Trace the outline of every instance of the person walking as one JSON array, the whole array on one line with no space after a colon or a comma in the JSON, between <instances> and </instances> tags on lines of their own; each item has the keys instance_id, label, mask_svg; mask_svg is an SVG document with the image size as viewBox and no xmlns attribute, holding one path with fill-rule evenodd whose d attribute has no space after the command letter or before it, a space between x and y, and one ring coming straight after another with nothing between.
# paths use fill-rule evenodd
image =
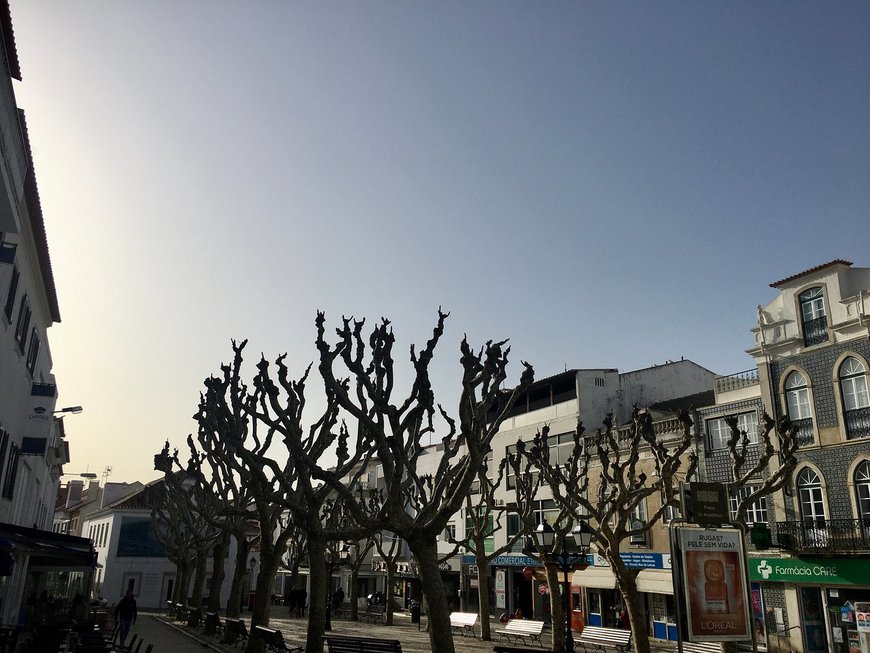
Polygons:
<instances>
[{"instance_id":1,"label":"person walking","mask_svg":"<svg viewBox=\"0 0 870 653\"><path fill-rule=\"evenodd\" d=\"M115 609L114 616L116 627L118 628L121 647L126 646L126 639L137 616L137 608L135 599L132 592L128 591L126 595L118 604Z\"/></svg>"}]
</instances>

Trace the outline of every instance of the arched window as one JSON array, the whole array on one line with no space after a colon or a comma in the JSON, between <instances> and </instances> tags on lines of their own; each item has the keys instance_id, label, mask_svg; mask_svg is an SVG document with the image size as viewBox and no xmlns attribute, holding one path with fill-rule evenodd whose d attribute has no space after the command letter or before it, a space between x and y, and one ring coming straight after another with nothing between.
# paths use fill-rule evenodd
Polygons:
<instances>
[{"instance_id":1,"label":"arched window","mask_svg":"<svg viewBox=\"0 0 870 653\"><path fill-rule=\"evenodd\" d=\"M858 511L858 516L865 530L870 526L870 461L864 460L856 469L853 476L855 485L856 499L856 503Z\"/></svg>"},{"instance_id":2,"label":"arched window","mask_svg":"<svg viewBox=\"0 0 870 653\"><path fill-rule=\"evenodd\" d=\"M796 480L802 525L803 536L807 546L826 546L827 542L826 523L826 516L823 497L821 480L818 475L813 469L806 466L798 475Z\"/></svg>"},{"instance_id":3,"label":"arched window","mask_svg":"<svg viewBox=\"0 0 870 653\"><path fill-rule=\"evenodd\" d=\"M846 433L848 439L870 436L870 395L868 389L866 371L863 363L853 356L845 358L839 369L839 380L843 405Z\"/></svg>"},{"instance_id":4,"label":"arched window","mask_svg":"<svg viewBox=\"0 0 870 653\"><path fill-rule=\"evenodd\" d=\"M809 392L808 385L804 376L799 372L792 372L786 380L785 386L789 419L793 421L810 418L811 417L809 405Z\"/></svg>"},{"instance_id":5,"label":"arched window","mask_svg":"<svg viewBox=\"0 0 870 653\"><path fill-rule=\"evenodd\" d=\"M824 295L821 287L808 289L799 295L800 308L805 346L811 346L828 340L827 327L827 322L824 301Z\"/></svg>"},{"instance_id":6,"label":"arched window","mask_svg":"<svg viewBox=\"0 0 870 653\"><path fill-rule=\"evenodd\" d=\"M796 438L799 445L810 444L814 441L809 398L809 389L807 381L802 373L795 371L788 375L784 384L788 416L797 430Z\"/></svg>"}]
</instances>

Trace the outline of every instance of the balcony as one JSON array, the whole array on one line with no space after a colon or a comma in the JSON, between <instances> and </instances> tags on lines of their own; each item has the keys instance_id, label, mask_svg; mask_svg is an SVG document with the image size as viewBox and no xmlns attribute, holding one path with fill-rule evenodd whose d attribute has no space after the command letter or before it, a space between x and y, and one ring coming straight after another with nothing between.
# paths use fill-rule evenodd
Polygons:
<instances>
[{"instance_id":1,"label":"balcony","mask_svg":"<svg viewBox=\"0 0 870 653\"><path fill-rule=\"evenodd\" d=\"M826 315L815 319L803 322L804 343L806 347L812 346L824 342L828 340L827 321Z\"/></svg>"},{"instance_id":2,"label":"balcony","mask_svg":"<svg viewBox=\"0 0 870 653\"><path fill-rule=\"evenodd\" d=\"M776 522L776 541L782 549L799 553L822 553L829 552L846 553L870 550L870 523L857 519L835 520L816 519L804 521Z\"/></svg>"},{"instance_id":3,"label":"balcony","mask_svg":"<svg viewBox=\"0 0 870 653\"><path fill-rule=\"evenodd\" d=\"M870 436L870 407L851 410L845 412L845 422L847 439L864 438Z\"/></svg>"},{"instance_id":4,"label":"balcony","mask_svg":"<svg viewBox=\"0 0 870 653\"><path fill-rule=\"evenodd\" d=\"M10 264L14 263L17 245L13 243L5 242L0 242L0 263L5 263Z\"/></svg>"},{"instance_id":5,"label":"balcony","mask_svg":"<svg viewBox=\"0 0 870 653\"><path fill-rule=\"evenodd\" d=\"M813 422L812 418L806 418L804 419L792 420L792 426L796 428L796 432L795 439L798 446L804 446L811 445L815 442L813 430Z\"/></svg>"},{"instance_id":6,"label":"balcony","mask_svg":"<svg viewBox=\"0 0 870 653\"><path fill-rule=\"evenodd\" d=\"M714 386L714 390L717 395L726 392L754 386L759 384L759 377L757 368L724 376L720 376L715 379Z\"/></svg>"},{"instance_id":7,"label":"balcony","mask_svg":"<svg viewBox=\"0 0 870 653\"><path fill-rule=\"evenodd\" d=\"M55 397L57 392L56 384L50 383L43 383L33 382L31 390L31 396Z\"/></svg>"}]
</instances>

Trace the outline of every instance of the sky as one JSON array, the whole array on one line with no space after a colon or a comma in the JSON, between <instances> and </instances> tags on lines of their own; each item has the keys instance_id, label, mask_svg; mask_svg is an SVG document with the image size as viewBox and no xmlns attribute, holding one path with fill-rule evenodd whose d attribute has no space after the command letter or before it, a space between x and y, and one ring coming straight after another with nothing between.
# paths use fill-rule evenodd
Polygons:
<instances>
[{"instance_id":1,"label":"sky","mask_svg":"<svg viewBox=\"0 0 870 653\"><path fill-rule=\"evenodd\" d=\"M452 410L460 381L458 342L511 338L511 384L527 359L540 379L571 367L633 370L685 357L721 375L749 369L755 306L774 299L769 283L835 258L870 267L870 2L592 2L204 1L10 0L23 81L14 90L26 113L62 318L48 333L60 406L83 405L84 413L64 418L72 458L66 473L111 471L109 482L156 479L152 458L166 440L183 447L204 379L231 357L231 339L248 339L249 360L286 353L291 370L298 375L316 355L314 319L318 309L336 326L343 315L393 321L398 353L429 338L440 306L451 314L432 370L436 394Z\"/></svg>"}]
</instances>

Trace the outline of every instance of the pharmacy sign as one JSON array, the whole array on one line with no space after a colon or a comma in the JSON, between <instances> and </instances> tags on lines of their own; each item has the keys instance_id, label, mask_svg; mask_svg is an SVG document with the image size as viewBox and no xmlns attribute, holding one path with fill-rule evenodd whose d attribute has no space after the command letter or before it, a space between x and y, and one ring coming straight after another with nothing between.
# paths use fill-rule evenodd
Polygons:
<instances>
[{"instance_id":1,"label":"pharmacy sign","mask_svg":"<svg viewBox=\"0 0 870 653\"><path fill-rule=\"evenodd\" d=\"M762 582L782 582L802 584L839 585L870 585L870 566L858 559L842 558L800 558L752 557L749 560L749 573L751 581Z\"/></svg>"}]
</instances>

